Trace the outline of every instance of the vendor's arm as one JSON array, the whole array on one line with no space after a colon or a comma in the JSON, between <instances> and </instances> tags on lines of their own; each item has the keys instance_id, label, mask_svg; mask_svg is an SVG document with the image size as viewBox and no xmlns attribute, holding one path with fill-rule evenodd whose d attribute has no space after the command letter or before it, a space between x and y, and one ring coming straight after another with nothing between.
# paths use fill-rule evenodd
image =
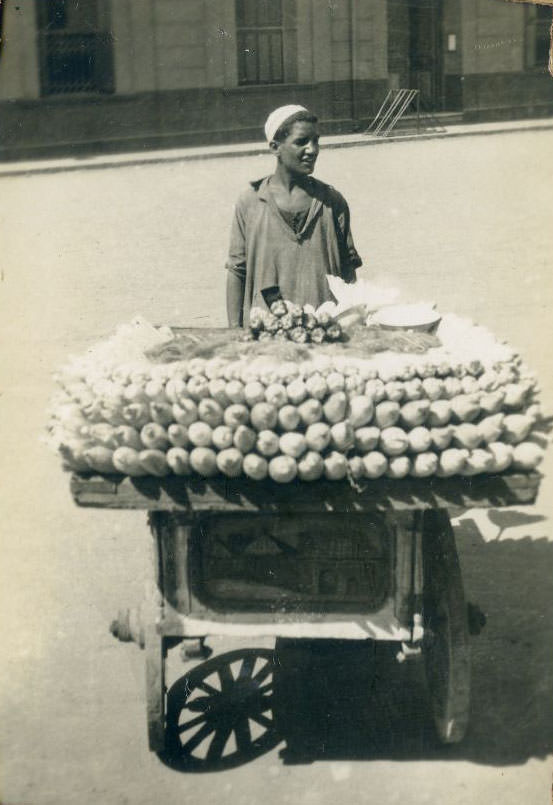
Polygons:
<instances>
[{"instance_id":1,"label":"vendor's arm","mask_svg":"<svg viewBox=\"0 0 553 805\"><path fill-rule=\"evenodd\" d=\"M344 197L336 191L336 197L334 208L335 221L339 243L341 275L344 281L350 283L355 282L356 278L355 270L362 265L362 261L355 247L350 226L350 214L349 207Z\"/></svg>"},{"instance_id":2,"label":"vendor's arm","mask_svg":"<svg viewBox=\"0 0 553 805\"><path fill-rule=\"evenodd\" d=\"M230 270L227 275L226 297L227 311L227 315L229 327L233 328L242 326L243 322L243 308L245 281L244 277L233 273Z\"/></svg>"},{"instance_id":3,"label":"vendor's arm","mask_svg":"<svg viewBox=\"0 0 553 805\"><path fill-rule=\"evenodd\" d=\"M228 323L230 327L237 327L242 326L246 270L245 221L244 207L240 198L236 206L231 230L230 243L228 256L225 266L227 270L226 298Z\"/></svg>"}]
</instances>

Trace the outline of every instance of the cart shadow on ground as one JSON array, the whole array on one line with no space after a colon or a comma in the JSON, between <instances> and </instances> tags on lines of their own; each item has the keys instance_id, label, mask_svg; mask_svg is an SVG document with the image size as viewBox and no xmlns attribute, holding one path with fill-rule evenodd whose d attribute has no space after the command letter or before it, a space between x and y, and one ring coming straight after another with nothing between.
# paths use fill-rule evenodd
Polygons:
<instances>
[{"instance_id":1,"label":"cart shadow on ground","mask_svg":"<svg viewBox=\"0 0 553 805\"><path fill-rule=\"evenodd\" d=\"M168 700L168 751L161 759L172 768L187 772L213 772L249 763L279 745L282 761L289 764L331 760L462 760L499 766L522 764L531 758L543 758L553 750L553 673L550 650L553 645L553 544L545 538L508 539L508 528L538 523L538 516L497 511L489 518L499 531L494 541L484 540L474 520L466 519L455 529L468 600L477 602L488 618L482 634L472 638L472 697L470 730L462 743L443 747L436 742L429 712L423 666L418 660L396 661L397 644L366 641L278 640L274 650L242 649L213 657L181 678L170 688Z\"/></svg>"}]
</instances>

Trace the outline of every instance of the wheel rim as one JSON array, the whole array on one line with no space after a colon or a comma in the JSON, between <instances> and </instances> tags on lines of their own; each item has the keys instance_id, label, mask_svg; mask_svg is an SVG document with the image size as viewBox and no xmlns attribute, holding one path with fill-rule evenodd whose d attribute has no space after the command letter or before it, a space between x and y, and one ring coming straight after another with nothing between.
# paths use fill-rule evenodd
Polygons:
<instances>
[{"instance_id":1,"label":"wheel rim","mask_svg":"<svg viewBox=\"0 0 553 805\"><path fill-rule=\"evenodd\" d=\"M429 623L427 639L427 648L425 654L426 663L425 664L427 680L430 692L432 710L434 718L437 722L440 734L447 731L447 710L450 691L450 681L452 664L450 622L447 607L442 598L438 604Z\"/></svg>"},{"instance_id":2,"label":"wheel rim","mask_svg":"<svg viewBox=\"0 0 553 805\"><path fill-rule=\"evenodd\" d=\"M426 516L423 528L424 574L424 618L425 634L423 645L426 678L434 723L439 741L447 744L459 742L464 736L468 725L470 697L470 648L467 625L467 614L460 569L453 532L447 513L434 510Z\"/></svg>"},{"instance_id":3,"label":"wheel rim","mask_svg":"<svg viewBox=\"0 0 553 805\"><path fill-rule=\"evenodd\" d=\"M191 770L200 771L239 765L253 759L274 747L279 741L273 722L273 654L269 651L250 649L220 655L198 666L176 683L168 693L167 712L167 745L172 761Z\"/></svg>"},{"instance_id":4,"label":"wheel rim","mask_svg":"<svg viewBox=\"0 0 553 805\"><path fill-rule=\"evenodd\" d=\"M442 743L457 743L464 737L468 724L470 693L470 649L466 627L459 616L455 622L450 602L446 592L442 592L431 605L425 629L424 647L425 671L432 713L438 737Z\"/></svg>"}]
</instances>

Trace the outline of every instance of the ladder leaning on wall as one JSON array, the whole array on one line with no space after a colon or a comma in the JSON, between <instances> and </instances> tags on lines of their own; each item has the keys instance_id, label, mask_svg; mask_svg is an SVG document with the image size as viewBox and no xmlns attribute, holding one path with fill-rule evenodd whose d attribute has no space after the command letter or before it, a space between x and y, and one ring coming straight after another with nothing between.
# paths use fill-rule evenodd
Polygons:
<instances>
[{"instance_id":1,"label":"ladder leaning on wall","mask_svg":"<svg viewBox=\"0 0 553 805\"><path fill-rule=\"evenodd\" d=\"M376 136L389 136L406 113L414 108L416 119L416 129L417 135L430 127L444 131L433 115L423 109L419 89L390 89L371 123L364 133Z\"/></svg>"}]
</instances>

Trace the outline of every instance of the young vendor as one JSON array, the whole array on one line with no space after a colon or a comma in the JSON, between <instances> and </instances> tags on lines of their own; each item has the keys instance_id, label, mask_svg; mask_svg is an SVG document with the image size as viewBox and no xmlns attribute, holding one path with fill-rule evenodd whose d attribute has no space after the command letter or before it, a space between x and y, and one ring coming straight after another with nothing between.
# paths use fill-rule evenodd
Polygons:
<instances>
[{"instance_id":1,"label":"young vendor","mask_svg":"<svg viewBox=\"0 0 553 805\"><path fill-rule=\"evenodd\" d=\"M268 287L279 286L283 297L300 305L311 304L316 308L324 302L333 299L327 279L328 274L339 276L349 283L355 280L355 271L362 263L355 248L350 230L349 208L343 196L332 187L312 177L319 150L317 118L302 106L288 105L277 109L270 114L265 125L265 133L270 149L276 158L276 170L271 176L251 182L236 204L227 263L227 309L229 325L233 327L247 325L251 306L266 307L260 291Z\"/></svg>"}]
</instances>

